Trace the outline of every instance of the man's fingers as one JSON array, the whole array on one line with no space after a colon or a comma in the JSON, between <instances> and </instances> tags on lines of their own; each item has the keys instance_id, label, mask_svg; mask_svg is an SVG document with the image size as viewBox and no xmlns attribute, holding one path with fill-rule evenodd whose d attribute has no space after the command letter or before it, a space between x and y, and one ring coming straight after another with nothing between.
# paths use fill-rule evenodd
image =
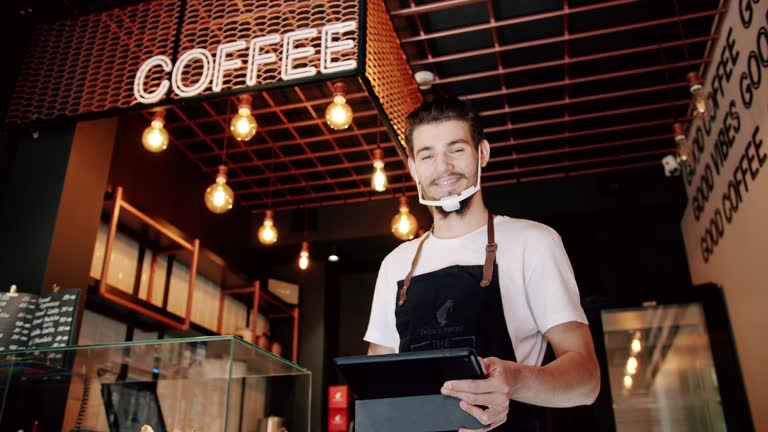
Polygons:
<instances>
[{"instance_id":1,"label":"man's fingers","mask_svg":"<svg viewBox=\"0 0 768 432\"><path fill-rule=\"evenodd\" d=\"M474 405L486 406L499 408L508 405L508 399L504 398L503 394L497 393L474 393L451 391L443 389L442 392L445 395L455 397L468 403Z\"/></svg>"},{"instance_id":2,"label":"man's fingers","mask_svg":"<svg viewBox=\"0 0 768 432\"><path fill-rule=\"evenodd\" d=\"M462 380L448 381L444 383L443 390L456 392L475 393L488 393L498 391L498 385L494 380L484 379L478 380Z\"/></svg>"},{"instance_id":3,"label":"man's fingers","mask_svg":"<svg viewBox=\"0 0 768 432\"><path fill-rule=\"evenodd\" d=\"M462 401L459 406L478 420L482 425L490 425L490 428L494 427L506 420L506 416L508 411L508 407L500 408L496 408L492 407L484 410L477 406ZM480 429L484 431L488 429Z\"/></svg>"}]
</instances>

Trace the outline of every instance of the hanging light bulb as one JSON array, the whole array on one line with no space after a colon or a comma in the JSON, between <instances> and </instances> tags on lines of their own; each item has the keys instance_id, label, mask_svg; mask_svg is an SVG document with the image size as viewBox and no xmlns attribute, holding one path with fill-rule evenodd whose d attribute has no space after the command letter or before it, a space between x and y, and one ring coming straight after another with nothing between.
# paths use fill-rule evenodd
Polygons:
<instances>
[{"instance_id":1,"label":"hanging light bulb","mask_svg":"<svg viewBox=\"0 0 768 432\"><path fill-rule=\"evenodd\" d=\"M634 375L637 371L638 363L635 357L629 357L626 367L626 372L630 375Z\"/></svg>"},{"instance_id":2,"label":"hanging light bulb","mask_svg":"<svg viewBox=\"0 0 768 432\"><path fill-rule=\"evenodd\" d=\"M309 266L309 243L303 240L301 250L299 256L298 265L301 270L306 270Z\"/></svg>"},{"instance_id":3,"label":"hanging light bulb","mask_svg":"<svg viewBox=\"0 0 768 432\"><path fill-rule=\"evenodd\" d=\"M686 164L691 161L691 147L687 142L687 138L683 129L683 124L679 123L673 123L674 139L677 144L677 159L678 163Z\"/></svg>"},{"instance_id":4,"label":"hanging light bulb","mask_svg":"<svg viewBox=\"0 0 768 432\"><path fill-rule=\"evenodd\" d=\"M623 382L625 389L629 390L632 386L633 382L633 380L631 376L624 376Z\"/></svg>"},{"instance_id":5,"label":"hanging light bulb","mask_svg":"<svg viewBox=\"0 0 768 432\"><path fill-rule=\"evenodd\" d=\"M234 137L239 141L247 141L254 137L257 130L257 122L251 113L252 109L252 97L248 95L241 95L237 113L232 119L230 125L230 129Z\"/></svg>"},{"instance_id":6,"label":"hanging light bulb","mask_svg":"<svg viewBox=\"0 0 768 432\"><path fill-rule=\"evenodd\" d=\"M156 111L150 125L143 131L142 138L142 143L145 148L151 152L155 153L160 152L167 148L169 141L169 135L163 126L165 123L164 118L165 114L165 110Z\"/></svg>"},{"instance_id":7,"label":"hanging light bulb","mask_svg":"<svg viewBox=\"0 0 768 432\"><path fill-rule=\"evenodd\" d=\"M262 225L258 231L258 238L261 243L268 246L273 244L277 241L278 233L274 225L273 212L272 210L267 210L265 213L265 217Z\"/></svg>"},{"instance_id":8,"label":"hanging light bulb","mask_svg":"<svg viewBox=\"0 0 768 432\"><path fill-rule=\"evenodd\" d=\"M687 76L690 92L692 96L691 99L691 103L693 107L693 113L694 117L703 117L709 115L713 112L713 108L711 102L707 96L702 85L703 81L697 72L690 72Z\"/></svg>"},{"instance_id":9,"label":"hanging light bulb","mask_svg":"<svg viewBox=\"0 0 768 432\"><path fill-rule=\"evenodd\" d=\"M373 189L378 192L382 192L386 190L388 182L386 174L384 170L383 153L382 149L376 148L373 153L374 155L373 163L374 169L373 174L371 180L371 184Z\"/></svg>"},{"instance_id":10,"label":"hanging light bulb","mask_svg":"<svg viewBox=\"0 0 768 432\"><path fill-rule=\"evenodd\" d=\"M204 199L206 205L211 212L218 214L224 213L233 207L234 195L232 190L226 183L227 178L226 176L227 168L223 164L218 167L218 172L215 183L208 187L205 192Z\"/></svg>"},{"instance_id":11,"label":"hanging light bulb","mask_svg":"<svg viewBox=\"0 0 768 432\"><path fill-rule=\"evenodd\" d=\"M642 347L641 346L639 339L633 339L631 345L631 349L634 354L636 354L640 352Z\"/></svg>"},{"instance_id":12,"label":"hanging light bulb","mask_svg":"<svg viewBox=\"0 0 768 432\"><path fill-rule=\"evenodd\" d=\"M393 217L391 224L392 226L392 232L398 239L405 240L412 240L418 228L417 220L409 211L407 196L401 196L399 202L399 213Z\"/></svg>"},{"instance_id":13,"label":"hanging light bulb","mask_svg":"<svg viewBox=\"0 0 768 432\"><path fill-rule=\"evenodd\" d=\"M325 114L328 125L335 130L342 130L347 128L351 124L353 116L351 108L346 102L347 85L342 82L336 82L334 85L334 94L333 101L327 108Z\"/></svg>"}]
</instances>

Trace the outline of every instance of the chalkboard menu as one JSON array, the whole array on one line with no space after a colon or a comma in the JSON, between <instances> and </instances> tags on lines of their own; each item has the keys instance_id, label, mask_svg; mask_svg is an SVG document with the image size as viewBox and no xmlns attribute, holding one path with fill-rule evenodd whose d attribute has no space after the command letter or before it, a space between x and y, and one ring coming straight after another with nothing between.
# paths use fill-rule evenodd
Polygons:
<instances>
[{"instance_id":1,"label":"chalkboard menu","mask_svg":"<svg viewBox=\"0 0 768 432\"><path fill-rule=\"evenodd\" d=\"M72 344L75 332L76 316L80 290L70 289L48 294L39 295L28 293L19 293L11 294L6 292L0 293L0 352L8 350L18 350L34 348L62 347Z\"/></svg>"}]
</instances>

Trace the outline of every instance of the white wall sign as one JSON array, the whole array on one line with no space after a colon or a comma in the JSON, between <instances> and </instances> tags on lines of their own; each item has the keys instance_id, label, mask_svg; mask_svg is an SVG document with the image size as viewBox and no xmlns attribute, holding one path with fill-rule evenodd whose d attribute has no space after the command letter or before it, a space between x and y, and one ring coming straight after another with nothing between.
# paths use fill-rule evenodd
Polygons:
<instances>
[{"instance_id":1,"label":"white wall sign","mask_svg":"<svg viewBox=\"0 0 768 432\"><path fill-rule=\"evenodd\" d=\"M314 76L318 71L322 74L352 70L358 66L355 60L335 61L335 54L355 48L355 41L343 38L343 33L355 30L357 26L356 20L325 25L318 34L318 30L313 28L296 30L283 35L273 34L254 38L249 41L239 40L220 44L216 49L215 56L205 48L191 49L181 54L175 64L165 55L154 56L144 62L137 72L134 82L134 97L140 102L146 104L155 103L163 99L171 87L175 94L181 97L191 97L201 94L210 85L214 92L222 91L224 74L246 66L246 78L241 86L253 86L259 83L258 66L270 63L280 63L282 80L286 81ZM163 79L156 88L150 89L145 88L146 77L153 68L161 68L166 74L170 73L170 79ZM296 68L296 64L315 55L317 50L313 47L299 42L320 37L321 54L317 65L308 64ZM193 83L185 83L182 78L191 64L202 64L202 71L192 79ZM247 65L232 56L239 51L247 51ZM280 55L262 52L279 50Z\"/></svg>"},{"instance_id":2,"label":"white wall sign","mask_svg":"<svg viewBox=\"0 0 768 432\"><path fill-rule=\"evenodd\" d=\"M723 18L719 38L711 52L712 58L704 84L714 109L710 117L693 121L689 133L693 163L684 172L684 180L689 199L681 224L693 283L715 282L724 289L754 420L757 430L768 430L768 411L762 408L768 405L768 370L763 366L768 358L768 349L763 342L768 324L768 243L768 171L768 31L767 11L768 0L736 0L727 2L729 9Z\"/></svg>"}]
</instances>

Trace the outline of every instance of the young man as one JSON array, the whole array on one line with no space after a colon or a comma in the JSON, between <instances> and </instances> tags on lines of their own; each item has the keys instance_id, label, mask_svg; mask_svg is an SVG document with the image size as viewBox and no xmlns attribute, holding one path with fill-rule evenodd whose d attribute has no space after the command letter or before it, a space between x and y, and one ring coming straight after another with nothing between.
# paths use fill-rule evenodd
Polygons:
<instances>
[{"instance_id":1,"label":"young man","mask_svg":"<svg viewBox=\"0 0 768 432\"><path fill-rule=\"evenodd\" d=\"M438 98L424 103L409 116L406 137L410 173L417 184L420 202L428 206L434 219L432 229L422 237L402 244L384 259L378 275L369 326L364 339L370 343L369 354L465 347L473 347L480 357L487 379L446 382L441 392L461 400L460 406L483 423L499 430L536 431L536 417L531 405L561 407L591 404L599 392L600 374L587 321L580 304L578 291L570 263L558 234L547 226L530 221L492 215L485 206L480 188L480 172L490 158L490 146L483 133L477 114L464 102L456 98ZM557 359L541 367L547 342L552 346Z\"/></svg>"}]
</instances>

